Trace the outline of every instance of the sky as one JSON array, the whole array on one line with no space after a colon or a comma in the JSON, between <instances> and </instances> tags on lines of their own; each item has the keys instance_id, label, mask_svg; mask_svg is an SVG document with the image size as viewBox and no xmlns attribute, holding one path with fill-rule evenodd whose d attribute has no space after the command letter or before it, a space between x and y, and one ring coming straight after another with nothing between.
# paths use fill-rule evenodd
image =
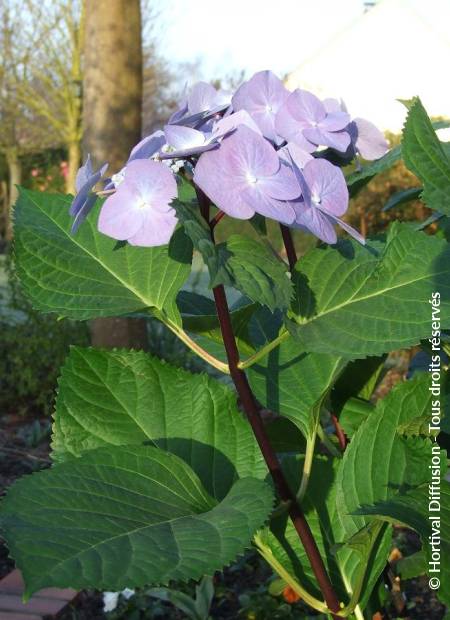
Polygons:
<instances>
[{"instance_id":1,"label":"sky","mask_svg":"<svg viewBox=\"0 0 450 620\"><path fill-rule=\"evenodd\" d=\"M152 4L158 16L156 34L160 50L165 58L176 63L185 62L194 63L199 60L199 71L194 78L208 80L229 75L239 75L242 70L248 75L260 70L270 68L281 76L290 72L327 40L360 16L364 10L363 0L223 0L217 3L210 0L154 0Z\"/></svg>"},{"instance_id":2,"label":"sky","mask_svg":"<svg viewBox=\"0 0 450 620\"><path fill-rule=\"evenodd\" d=\"M221 0L150 0L157 13L154 32L159 53L176 65L188 62L190 69L197 62L197 71L177 76L183 85L201 79L209 81L219 77L227 88L227 77L234 78L234 86L243 73L245 78L260 70L270 69L283 78L289 74L288 88L306 88L321 97L341 97L355 117L367 118L384 130L401 131L405 116L405 108L398 100L419 95L431 116L446 116L450 115L450 81L443 77L443 68L450 65L450 0L378 0L374 8L366 8L363 0Z\"/></svg>"}]
</instances>

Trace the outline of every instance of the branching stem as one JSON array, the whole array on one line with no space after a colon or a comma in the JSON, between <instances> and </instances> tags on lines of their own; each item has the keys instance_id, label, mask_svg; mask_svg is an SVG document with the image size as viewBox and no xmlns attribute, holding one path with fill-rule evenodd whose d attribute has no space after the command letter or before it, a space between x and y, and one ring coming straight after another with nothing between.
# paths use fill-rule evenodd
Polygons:
<instances>
[{"instance_id":1,"label":"branching stem","mask_svg":"<svg viewBox=\"0 0 450 620\"><path fill-rule=\"evenodd\" d=\"M260 415L260 408L252 392L245 373L239 366L239 354L233 330L226 294L223 286L219 285L213 289L213 293L230 373L239 397L272 478L280 500L288 505L289 516L302 543L328 608L337 613L340 609L339 601L331 583L314 537L299 504L286 479L279 460L269 440L264 423ZM202 214L209 224L209 200L197 187L197 194ZM339 618L334 613L333 618Z\"/></svg>"}]
</instances>

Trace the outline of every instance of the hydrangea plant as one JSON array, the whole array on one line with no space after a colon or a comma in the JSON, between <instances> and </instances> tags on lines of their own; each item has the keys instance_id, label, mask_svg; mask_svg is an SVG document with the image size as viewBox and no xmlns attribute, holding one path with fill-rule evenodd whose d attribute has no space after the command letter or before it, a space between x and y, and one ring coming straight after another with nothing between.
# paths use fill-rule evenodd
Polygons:
<instances>
[{"instance_id":1,"label":"hydrangea plant","mask_svg":"<svg viewBox=\"0 0 450 620\"><path fill-rule=\"evenodd\" d=\"M381 132L367 120L351 117L340 100L322 100L302 89L290 93L273 73L263 70L230 94L203 83L193 86L168 124L136 145L124 167L106 179L106 163L94 170L89 158L78 173L76 198L21 190L15 210L15 253L18 275L35 308L80 321L118 315L156 317L209 365L230 379L224 383L204 373L193 374L143 352L73 347L61 372L54 416L51 468L14 483L2 503L1 522L10 551L24 575L27 596L47 586L117 590L211 576L253 544L281 580L314 609L335 618L362 617L376 593L390 552L394 522L417 531L424 543L414 562L417 574L436 576L429 561L435 559L429 537L441 532L440 599L450 603L449 485L445 480L448 423L446 419L448 331L450 327L450 256L448 217L450 213L450 151L434 131L446 123L431 123L418 97L406 102L407 116L401 146L390 150ZM400 158L418 178L422 199L434 213L431 220L417 224L394 222L386 234L366 240L343 220L351 197ZM419 345L425 350L407 378L374 405L373 397L389 352ZM190 275L193 249L202 256L212 294L199 295L183 289ZM224 217L249 221L253 234L241 223L241 232L216 243L217 228ZM266 234L266 218L278 221L288 263L274 251ZM428 519L429 484L440 484L441 522ZM317 237L317 245L297 260L294 239L299 229ZM439 392L434 388L429 363L439 368ZM231 287L241 294L231 307L226 294ZM442 416L442 435L435 433Z\"/></svg>"}]
</instances>

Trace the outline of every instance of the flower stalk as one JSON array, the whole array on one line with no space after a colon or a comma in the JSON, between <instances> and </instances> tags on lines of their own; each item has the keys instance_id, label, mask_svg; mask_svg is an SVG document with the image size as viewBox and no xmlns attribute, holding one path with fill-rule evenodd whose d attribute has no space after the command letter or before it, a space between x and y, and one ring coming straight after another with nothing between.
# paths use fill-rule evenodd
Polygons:
<instances>
[{"instance_id":1,"label":"flower stalk","mask_svg":"<svg viewBox=\"0 0 450 620\"><path fill-rule=\"evenodd\" d=\"M327 606L333 612L339 612L340 608L339 601L330 580L312 532L300 506L286 479L279 460L271 444L262 419L260 415L260 408L250 387L246 374L239 366L239 354L233 330L226 294L222 284L212 288L230 373L244 411L250 424L272 478L280 500L288 506L288 514L297 532L305 550ZM197 187L197 194L202 215L209 215L209 200ZM332 617L336 619L339 617L333 613Z\"/></svg>"}]
</instances>

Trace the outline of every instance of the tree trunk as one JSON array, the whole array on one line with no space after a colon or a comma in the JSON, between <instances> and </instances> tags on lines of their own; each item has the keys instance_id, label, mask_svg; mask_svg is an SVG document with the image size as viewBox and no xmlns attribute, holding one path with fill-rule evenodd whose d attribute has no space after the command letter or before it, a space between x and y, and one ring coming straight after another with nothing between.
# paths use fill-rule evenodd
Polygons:
<instances>
[{"instance_id":1,"label":"tree trunk","mask_svg":"<svg viewBox=\"0 0 450 620\"><path fill-rule=\"evenodd\" d=\"M142 78L142 54L140 0L87 0L85 30L85 68L83 84L83 116L84 120L83 149L85 156L90 153L96 167L109 161L109 174L118 171L124 164L132 147L141 139ZM92 345L97 346L147 348L146 322L141 319L107 318L92 321L91 327Z\"/></svg>"},{"instance_id":2,"label":"tree trunk","mask_svg":"<svg viewBox=\"0 0 450 620\"><path fill-rule=\"evenodd\" d=\"M16 148L11 148L6 151L6 159L8 168L9 184L8 209L6 216L5 229L5 237L7 242L11 241L13 233L12 228L12 210L18 197L18 193L17 186L20 185L22 176L22 166Z\"/></svg>"},{"instance_id":3,"label":"tree trunk","mask_svg":"<svg viewBox=\"0 0 450 620\"><path fill-rule=\"evenodd\" d=\"M73 142L68 145L68 171L67 176L65 181L65 185L66 193L75 194L75 182L77 171L80 165L81 153L81 147L79 142Z\"/></svg>"}]
</instances>

